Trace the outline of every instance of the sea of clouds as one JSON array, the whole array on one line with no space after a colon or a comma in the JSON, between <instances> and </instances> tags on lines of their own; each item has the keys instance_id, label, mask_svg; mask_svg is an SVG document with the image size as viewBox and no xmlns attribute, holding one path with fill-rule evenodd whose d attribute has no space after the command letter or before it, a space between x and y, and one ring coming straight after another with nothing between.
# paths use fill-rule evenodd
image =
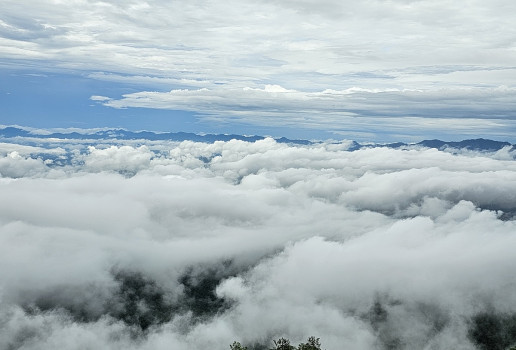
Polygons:
<instances>
[{"instance_id":1,"label":"sea of clouds","mask_svg":"<svg viewBox=\"0 0 516 350\"><path fill-rule=\"evenodd\" d=\"M447 152L412 146L401 149L378 147L350 151L351 142L327 142L303 146L283 144L269 138L252 143L235 140L215 143L126 141L89 144L85 141L46 140L0 143L0 349L178 349L227 349L235 339L256 350L271 347L273 338L286 337L296 344L313 335L320 338L324 349L380 350L385 349L503 349L516 341L516 224L516 164L511 147L493 153Z\"/></svg>"}]
</instances>

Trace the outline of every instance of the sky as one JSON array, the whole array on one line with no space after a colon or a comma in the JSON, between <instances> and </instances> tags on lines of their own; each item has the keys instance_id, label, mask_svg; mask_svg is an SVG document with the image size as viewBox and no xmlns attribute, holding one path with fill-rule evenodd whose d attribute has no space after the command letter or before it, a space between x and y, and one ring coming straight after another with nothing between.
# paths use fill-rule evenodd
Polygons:
<instances>
[{"instance_id":1,"label":"sky","mask_svg":"<svg viewBox=\"0 0 516 350\"><path fill-rule=\"evenodd\" d=\"M136 130L253 134L311 139L350 139L360 141L417 141L438 138L450 141L480 137L516 142L516 18L516 2L509 0L423 1L393 0L339 1L335 0L235 1L89 1L83 0L65 1L3 0L0 12L0 124L44 128L80 128L119 127Z\"/></svg>"},{"instance_id":2,"label":"sky","mask_svg":"<svg viewBox=\"0 0 516 350\"><path fill-rule=\"evenodd\" d=\"M427 147L410 143L394 148L366 142L412 142L436 138L453 141L480 137L516 143L516 2L507 0L424 1L406 0L282 0L170 1L2 0L0 8L0 128L9 125L25 126L26 135L0 138L0 349L223 350L236 340L253 350L270 349L273 340L286 336L296 345L311 336L320 337L323 349L384 350L497 350L516 345L516 147L509 145L496 151ZM90 134L98 128L271 136L252 142L237 140L206 142L114 138L98 139L33 136L68 130ZM313 143L279 143L274 136L317 141ZM366 145L357 149L351 139Z\"/></svg>"}]
</instances>

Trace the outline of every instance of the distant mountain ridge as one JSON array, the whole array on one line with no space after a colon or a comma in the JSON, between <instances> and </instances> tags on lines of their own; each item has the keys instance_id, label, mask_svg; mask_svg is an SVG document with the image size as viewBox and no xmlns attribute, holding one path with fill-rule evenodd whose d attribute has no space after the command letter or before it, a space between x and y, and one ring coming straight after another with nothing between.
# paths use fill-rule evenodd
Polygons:
<instances>
[{"instance_id":1,"label":"distant mountain ridge","mask_svg":"<svg viewBox=\"0 0 516 350\"><path fill-rule=\"evenodd\" d=\"M461 150L459 149L467 150L485 152L495 152L500 150L505 147L511 147L513 151L516 147L516 146L508 142L497 141L483 138L476 139L470 139L459 141L444 141L436 139L426 140L416 143L408 143L400 142L384 144L362 145L355 143L352 147L355 149L359 149L365 147L386 147L396 149L414 146L418 146L437 149L442 151L447 149L454 150L452 149Z\"/></svg>"},{"instance_id":2,"label":"distant mountain ridge","mask_svg":"<svg viewBox=\"0 0 516 350\"><path fill-rule=\"evenodd\" d=\"M470 139L457 142L446 142L439 140L425 140L417 144L420 145L431 148L443 149L448 147L455 148L464 148L472 150L496 151L508 146L513 146L511 143L491 140L487 139L480 138L476 139Z\"/></svg>"},{"instance_id":3,"label":"distant mountain ridge","mask_svg":"<svg viewBox=\"0 0 516 350\"><path fill-rule=\"evenodd\" d=\"M28 137L46 139L56 138L61 139L86 140L137 140L139 139L165 141L190 141L211 143L217 141L229 141L233 139L251 142L261 140L266 138L262 136L250 136L231 134L207 134L201 135L193 133L181 132L163 132L139 131L135 132L123 129L113 129L103 130L91 133L81 133L74 131L68 133L56 132L48 134L44 134L28 131L22 128L10 126L0 129L0 137L5 138L24 137ZM275 139L279 143L305 144L310 144L313 142L306 140L293 140L283 137Z\"/></svg>"},{"instance_id":4,"label":"distant mountain ridge","mask_svg":"<svg viewBox=\"0 0 516 350\"><path fill-rule=\"evenodd\" d=\"M201 135L193 133L181 132L173 132L131 131L123 129L109 129L92 132L81 133L76 131L65 132L41 133L30 131L20 127L10 126L0 128L0 138L7 139L18 137L29 138L50 139L55 138L60 139L83 140L137 140L142 139L155 141L189 141L211 143L218 141L228 141L234 139L243 141L252 142L265 139L265 136L249 136L233 134L207 134ZM516 146L508 142L496 141L482 138L459 141L426 140L416 143L408 143L400 142L385 144L368 144L364 145L357 142L353 141L349 148L350 151L356 150L369 147L378 147L401 148L411 146L419 146L444 150L449 148L454 149L465 149L475 151L495 152L505 147L509 146L516 150ZM275 138L276 142L303 145L309 145L315 142L305 140L282 138Z\"/></svg>"}]
</instances>

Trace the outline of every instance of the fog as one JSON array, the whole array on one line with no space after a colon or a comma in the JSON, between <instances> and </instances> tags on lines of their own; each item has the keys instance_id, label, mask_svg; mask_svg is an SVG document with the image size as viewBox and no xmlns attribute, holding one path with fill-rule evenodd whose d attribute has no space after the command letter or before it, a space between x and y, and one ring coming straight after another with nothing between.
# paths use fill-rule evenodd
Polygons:
<instances>
[{"instance_id":1,"label":"fog","mask_svg":"<svg viewBox=\"0 0 516 350\"><path fill-rule=\"evenodd\" d=\"M0 144L0 349L227 349L235 339L251 349L269 349L274 338L288 337L295 345L312 335L320 337L324 349L505 349L516 342L516 226L516 163L511 148L489 153L466 151L448 152L413 146L397 149L374 147L351 151L351 142L328 142L299 147L266 139L252 143L234 140L216 143L129 141L88 142L57 140Z\"/></svg>"}]
</instances>

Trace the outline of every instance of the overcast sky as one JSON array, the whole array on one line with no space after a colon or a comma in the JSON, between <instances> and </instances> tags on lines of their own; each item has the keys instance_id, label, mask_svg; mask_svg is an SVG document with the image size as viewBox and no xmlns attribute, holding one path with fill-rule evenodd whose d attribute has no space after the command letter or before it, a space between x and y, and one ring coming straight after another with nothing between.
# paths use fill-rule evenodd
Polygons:
<instances>
[{"instance_id":1,"label":"overcast sky","mask_svg":"<svg viewBox=\"0 0 516 350\"><path fill-rule=\"evenodd\" d=\"M390 0L339 1L335 0L235 1L163 1L3 0L0 14L0 123L39 127L119 127L141 129L204 132L228 132L309 138L340 138L377 141L417 141L427 138L458 139L483 137L516 142L516 2L509 0L422 1Z\"/></svg>"}]
</instances>

